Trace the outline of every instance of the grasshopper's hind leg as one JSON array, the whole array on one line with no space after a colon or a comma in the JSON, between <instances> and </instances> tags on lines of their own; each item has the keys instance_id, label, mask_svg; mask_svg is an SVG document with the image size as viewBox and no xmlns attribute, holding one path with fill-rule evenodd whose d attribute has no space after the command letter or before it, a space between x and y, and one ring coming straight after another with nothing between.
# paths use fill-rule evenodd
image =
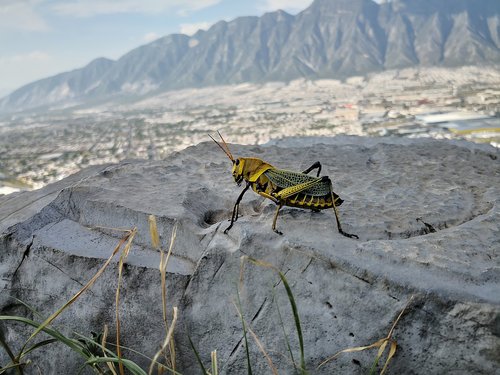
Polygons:
<instances>
[{"instance_id":1,"label":"grasshopper's hind leg","mask_svg":"<svg viewBox=\"0 0 500 375\"><path fill-rule=\"evenodd\" d=\"M316 162L308 168L301 173L306 174L307 174L313 170L317 168L318 169L317 173L317 177L319 177L321 170L322 167L320 162L318 161Z\"/></svg>"},{"instance_id":2,"label":"grasshopper's hind leg","mask_svg":"<svg viewBox=\"0 0 500 375\"><path fill-rule=\"evenodd\" d=\"M239 205L244 195L251 185L249 182L243 190L238 197L233 209L230 226L223 231L226 235L228 232L232 227L234 222L237 221L239 212Z\"/></svg>"},{"instance_id":3,"label":"grasshopper's hind leg","mask_svg":"<svg viewBox=\"0 0 500 375\"><path fill-rule=\"evenodd\" d=\"M276 224L278 216L280 210L283 206L283 203L279 203L277 207L273 221L272 227L273 231L280 235L284 234L276 229Z\"/></svg>"},{"instance_id":4,"label":"grasshopper's hind leg","mask_svg":"<svg viewBox=\"0 0 500 375\"><path fill-rule=\"evenodd\" d=\"M333 187L331 187L331 196L333 205L333 209L334 211L338 229L339 233L340 233L346 237L351 238L359 239L359 237L357 235L348 233L343 231L341 226L337 209L335 202L334 194L333 191Z\"/></svg>"}]
</instances>

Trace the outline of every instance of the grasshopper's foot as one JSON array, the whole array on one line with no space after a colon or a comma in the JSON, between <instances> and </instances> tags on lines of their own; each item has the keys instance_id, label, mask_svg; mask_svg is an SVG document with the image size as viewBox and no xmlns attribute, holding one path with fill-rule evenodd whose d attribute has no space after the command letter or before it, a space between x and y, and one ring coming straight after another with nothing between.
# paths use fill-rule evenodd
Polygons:
<instances>
[{"instance_id":1,"label":"grasshopper's foot","mask_svg":"<svg viewBox=\"0 0 500 375\"><path fill-rule=\"evenodd\" d=\"M230 229L232 228L233 224L232 222L230 225L231 226L229 226L225 229L223 233L227 235Z\"/></svg>"},{"instance_id":2,"label":"grasshopper's foot","mask_svg":"<svg viewBox=\"0 0 500 375\"><path fill-rule=\"evenodd\" d=\"M278 229L273 229L273 231L279 235L283 235L283 233L282 232L277 230Z\"/></svg>"},{"instance_id":3,"label":"grasshopper's foot","mask_svg":"<svg viewBox=\"0 0 500 375\"><path fill-rule=\"evenodd\" d=\"M340 231L340 233L346 237L350 238L359 239L359 237L358 236L354 234L350 234L343 231Z\"/></svg>"}]
</instances>

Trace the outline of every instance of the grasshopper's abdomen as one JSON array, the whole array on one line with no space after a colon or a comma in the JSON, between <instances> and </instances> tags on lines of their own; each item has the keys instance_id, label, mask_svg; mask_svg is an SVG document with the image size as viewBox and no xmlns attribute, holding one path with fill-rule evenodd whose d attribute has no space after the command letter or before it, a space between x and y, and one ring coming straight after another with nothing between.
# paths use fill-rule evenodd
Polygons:
<instances>
[{"instance_id":1,"label":"grasshopper's abdomen","mask_svg":"<svg viewBox=\"0 0 500 375\"><path fill-rule=\"evenodd\" d=\"M323 196L314 196L306 194L300 193L285 199L285 205L293 207L306 208L316 210L320 210L329 208L333 208L332 195L328 194ZM334 192L335 201L335 205L337 206L341 205L343 201Z\"/></svg>"},{"instance_id":2,"label":"grasshopper's abdomen","mask_svg":"<svg viewBox=\"0 0 500 375\"><path fill-rule=\"evenodd\" d=\"M319 178L310 176L302 173L291 171L276 169L270 169L262 174L252 186L253 190L259 194L263 195L274 196L284 189L308 182L314 182L313 186L296 194L290 196L282 200L283 205L288 206L316 210L328 209L333 207L332 195L335 200L335 206L341 205L343 201L338 195L332 192L330 179L326 177Z\"/></svg>"}]
</instances>

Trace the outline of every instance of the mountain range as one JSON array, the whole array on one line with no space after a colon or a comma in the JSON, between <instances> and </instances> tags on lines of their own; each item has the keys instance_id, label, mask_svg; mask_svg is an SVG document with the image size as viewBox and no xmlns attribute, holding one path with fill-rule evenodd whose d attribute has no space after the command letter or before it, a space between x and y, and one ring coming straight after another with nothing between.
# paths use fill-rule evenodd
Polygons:
<instances>
[{"instance_id":1,"label":"mountain range","mask_svg":"<svg viewBox=\"0 0 500 375\"><path fill-rule=\"evenodd\" d=\"M280 10L257 17L241 17L229 22L220 21L205 31L201 30L193 35L173 34L134 49L115 61L103 58L95 59L85 67L34 82L22 87L0 100L0 111L7 112L46 106L80 104L92 100L107 100L114 97L134 95L138 96L164 90L248 82L287 81L303 77L310 79L341 78L384 70L418 66L440 66L487 65L500 63L500 0L395 0L379 4L371 0L315 0L309 7L295 16Z\"/></svg>"}]
</instances>

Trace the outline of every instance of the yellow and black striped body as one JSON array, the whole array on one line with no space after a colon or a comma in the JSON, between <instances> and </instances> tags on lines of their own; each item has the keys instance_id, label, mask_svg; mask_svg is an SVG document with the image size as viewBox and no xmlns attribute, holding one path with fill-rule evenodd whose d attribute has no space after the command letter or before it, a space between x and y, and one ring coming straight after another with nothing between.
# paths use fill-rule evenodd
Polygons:
<instances>
[{"instance_id":1,"label":"yellow and black striped body","mask_svg":"<svg viewBox=\"0 0 500 375\"><path fill-rule=\"evenodd\" d=\"M240 194L234 206L229 227L225 229L224 233L228 233L234 222L238 219L239 205L246 191L251 187L253 191L262 196L273 201L277 206L272 228L276 233L283 234L276 229L276 222L280 209L284 206L296 207L316 211L330 208L334 211L338 229L341 234L350 238L358 238L358 236L344 232L341 227L337 209L344 201L333 192L331 179L327 176L319 177L321 169L321 164L317 162L303 172L298 172L279 169L258 158L240 158L234 159L227 149L219 145L226 153L233 163L232 174L235 182L239 185L245 180L246 186ZM318 169L316 177L306 174L314 169Z\"/></svg>"},{"instance_id":2,"label":"yellow and black striped body","mask_svg":"<svg viewBox=\"0 0 500 375\"><path fill-rule=\"evenodd\" d=\"M303 173L273 168L266 171L259 176L256 181L251 184L252 189L258 194L267 197L271 196L276 198L285 206L316 210L320 210L333 208L332 195L335 200L335 206L340 206L343 201L340 197L331 190L331 182L329 178L325 176L320 178L307 175ZM292 187L307 182L315 182L314 186L306 190L297 193L285 198L280 199L278 193L284 189Z\"/></svg>"}]
</instances>

